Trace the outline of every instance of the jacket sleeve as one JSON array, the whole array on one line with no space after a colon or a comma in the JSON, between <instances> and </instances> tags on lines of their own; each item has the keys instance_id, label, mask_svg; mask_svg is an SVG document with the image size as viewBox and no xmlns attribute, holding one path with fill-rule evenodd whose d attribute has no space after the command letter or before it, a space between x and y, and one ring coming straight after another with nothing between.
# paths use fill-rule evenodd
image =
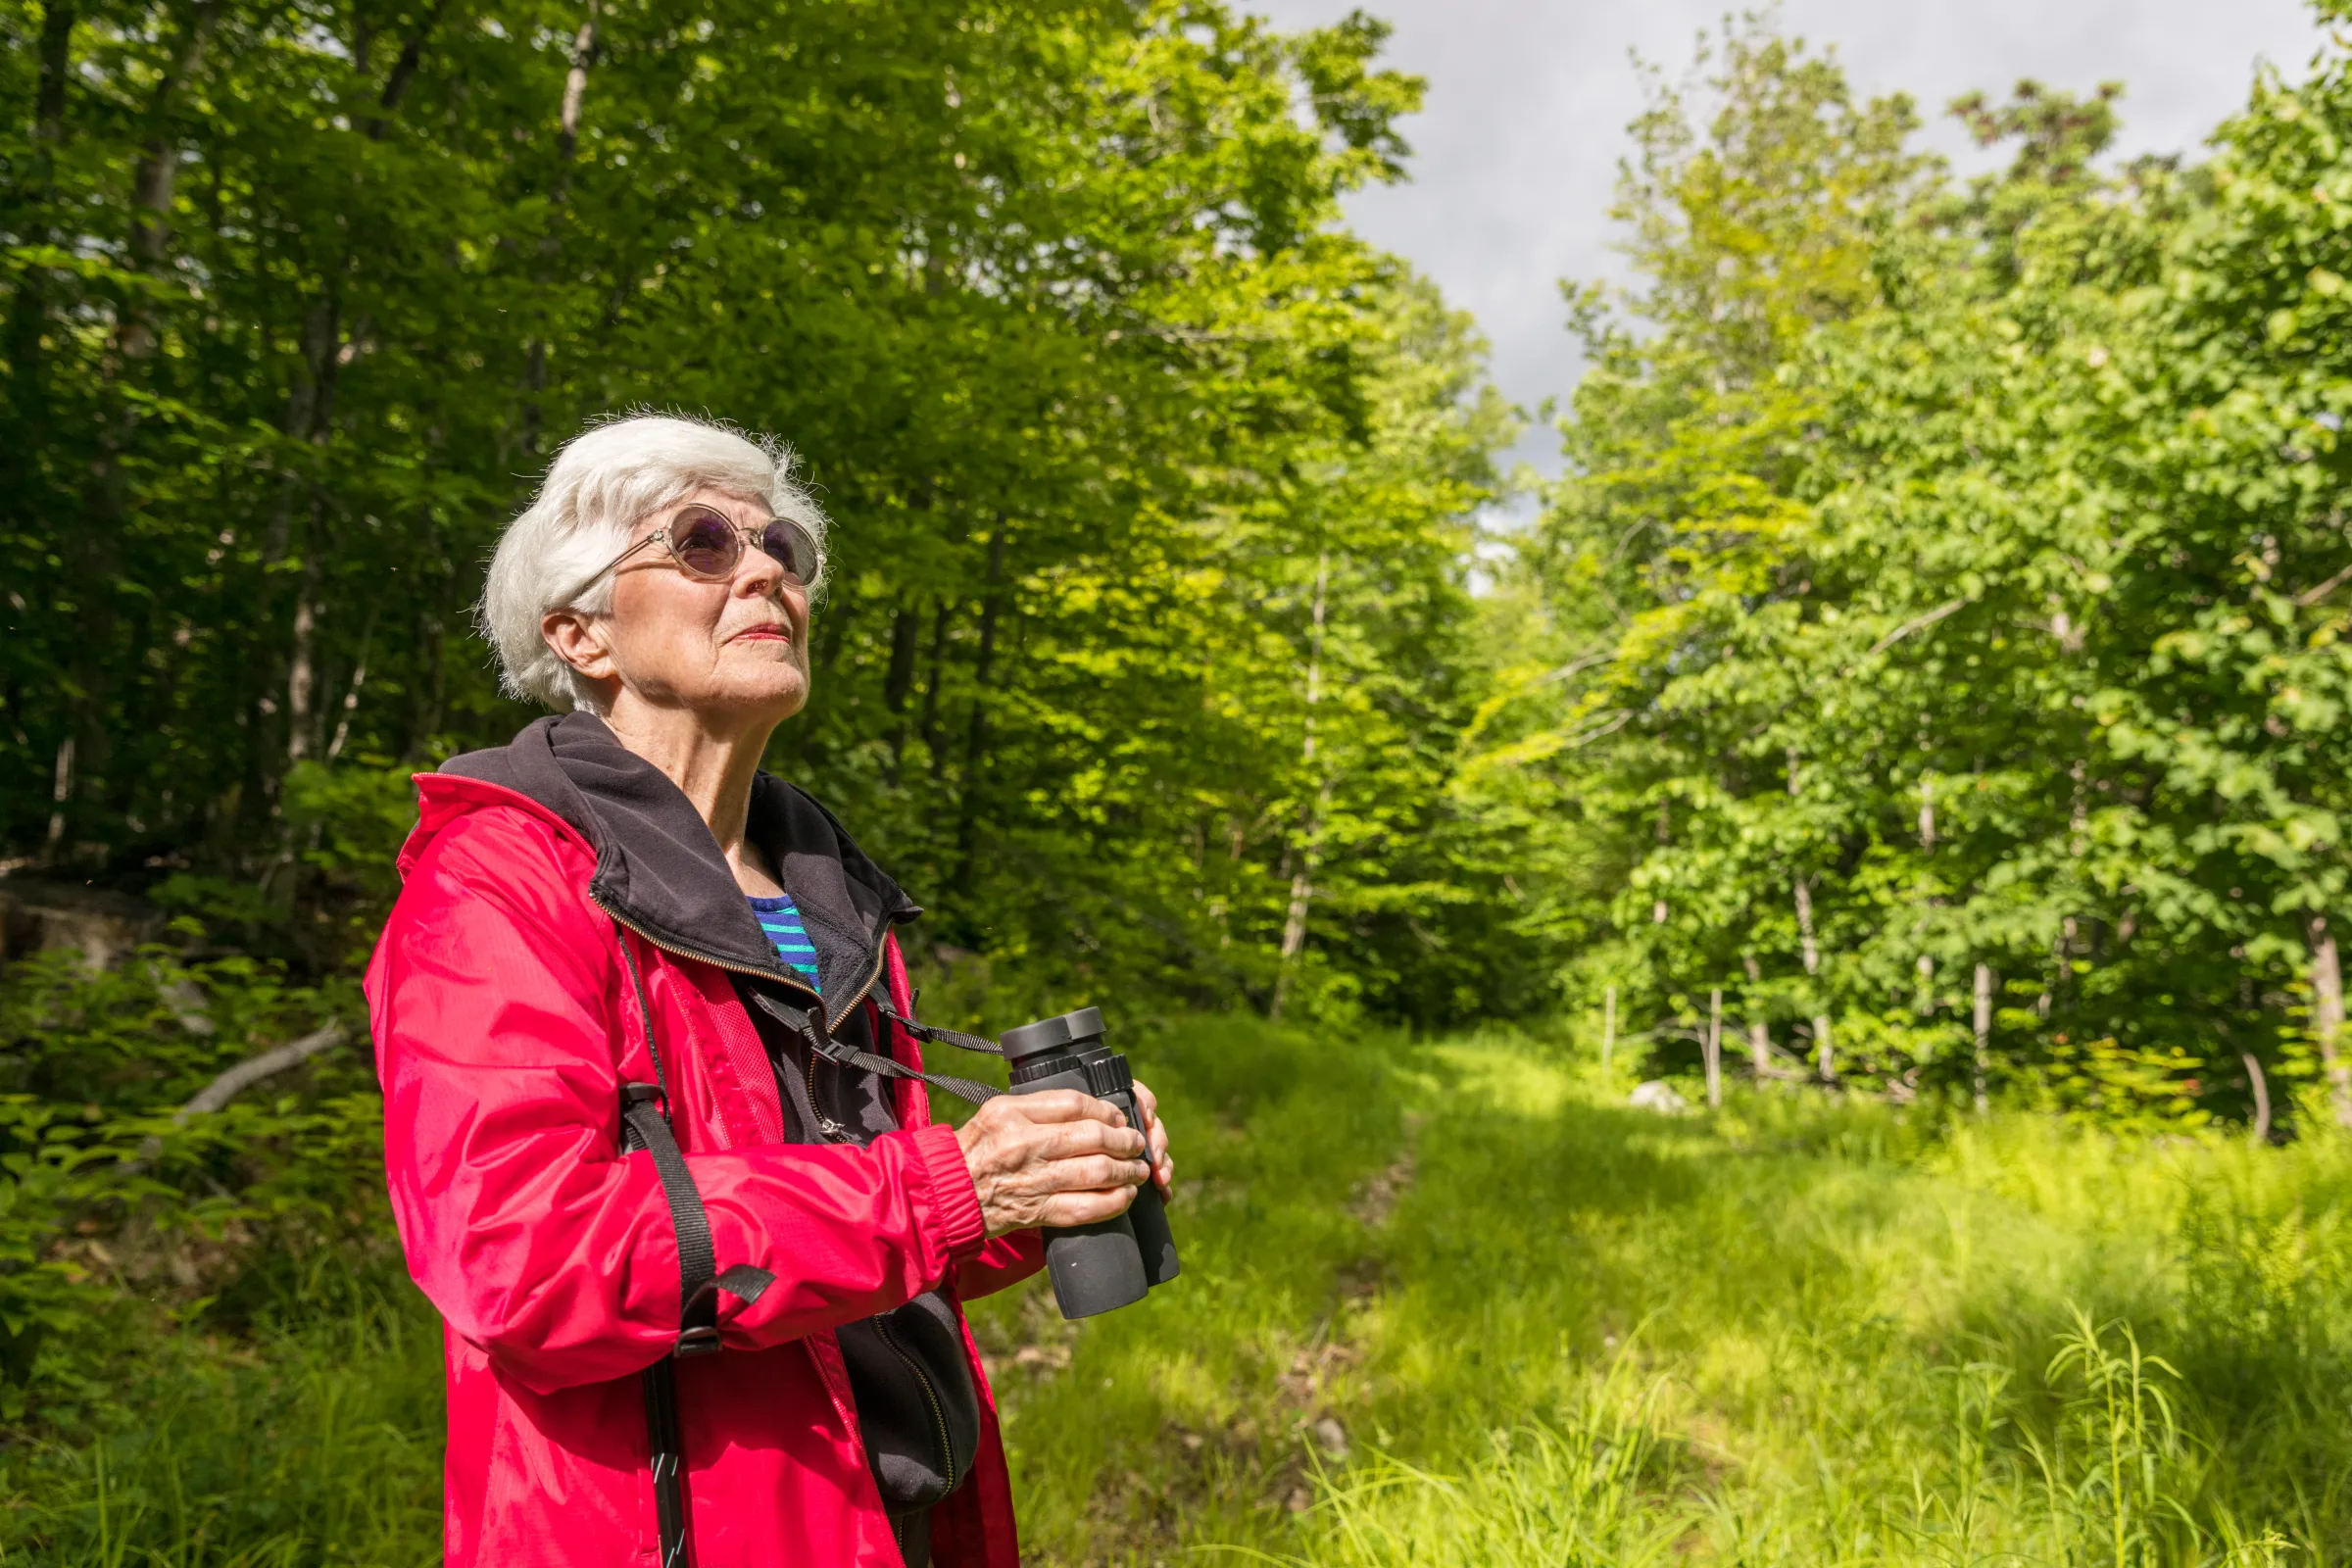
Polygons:
<instances>
[{"instance_id":1,"label":"jacket sleeve","mask_svg":"<svg viewBox=\"0 0 2352 1568\"><path fill-rule=\"evenodd\" d=\"M956 1268L954 1277L956 1294L960 1299L975 1299L1011 1287L1045 1267L1044 1236L1037 1228L1008 1234L986 1242L978 1252L962 1260Z\"/></svg>"},{"instance_id":2,"label":"jacket sleeve","mask_svg":"<svg viewBox=\"0 0 2352 1568\"><path fill-rule=\"evenodd\" d=\"M668 1351L679 1328L676 1233L649 1153L619 1152L619 1087L633 1049L622 976L610 926L562 873L554 830L502 812L480 812L445 829L415 865L371 962L368 991L385 1102L389 1189L411 1274L456 1330L525 1386L542 1393L630 1374ZM755 1304L720 1293L722 1343L736 1348L761 1348L897 1306L943 1280L984 1242L982 1211L950 1128L888 1134L864 1148L773 1145L685 1156L708 1212L718 1269L750 1262L776 1276Z\"/></svg>"}]
</instances>

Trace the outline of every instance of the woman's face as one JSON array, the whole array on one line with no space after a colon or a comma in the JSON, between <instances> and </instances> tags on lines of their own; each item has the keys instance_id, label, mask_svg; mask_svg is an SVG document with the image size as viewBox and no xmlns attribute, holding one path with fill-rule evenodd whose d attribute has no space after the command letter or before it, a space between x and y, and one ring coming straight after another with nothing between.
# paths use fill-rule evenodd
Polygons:
<instances>
[{"instance_id":1,"label":"woman's face","mask_svg":"<svg viewBox=\"0 0 2352 1568\"><path fill-rule=\"evenodd\" d=\"M584 674L651 706L688 710L723 723L774 724L800 710L808 697L808 593L777 562L749 542L730 579L711 583L685 574L662 545L650 545L625 560L614 574L611 611L600 616L550 615L545 628L558 653ZM709 506L754 535L771 519L765 503L707 488L643 520L631 535L632 543L667 526L687 506Z\"/></svg>"}]
</instances>

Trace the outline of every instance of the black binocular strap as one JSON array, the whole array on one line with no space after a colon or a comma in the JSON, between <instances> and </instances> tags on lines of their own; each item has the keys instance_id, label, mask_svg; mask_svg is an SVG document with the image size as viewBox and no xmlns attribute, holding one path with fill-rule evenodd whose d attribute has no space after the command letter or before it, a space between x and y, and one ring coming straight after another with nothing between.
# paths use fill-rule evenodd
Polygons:
<instances>
[{"instance_id":1,"label":"black binocular strap","mask_svg":"<svg viewBox=\"0 0 2352 1568\"><path fill-rule=\"evenodd\" d=\"M641 1382L648 1428L662 1568L688 1568L685 1465L678 1414L674 1360L713 1352L720 1348L716 1318L718 1290L725 1290L748 1302L756 1301L775 1278L767 1270L744 1263L717 1271L708 1213L675 1139L666 1111L665 1086L648 996L626 929L620 928L619 943L632 983L657 1082L622 1084L623 1152L641 1148L649 1153L661 1182L676 1239L680 1278L680 1327L671 1351L643 1370Z\"/></svg>"},{"instance_id":2,"label":"black binocular strap","mask_svg":"<svg viewBox=\"0 0 2352 1568\"><path fill-rule=\"evenodd\" d=\"M875 999L875 1004L882 1017L924 1043L945 1043L967 1051L1000 1056L1004 1055L1004 1047L996 1041L940 1026L920 1023L899 1014L889 1003Z\"/></svg>"},{"instance_id":3,"label":"black binocular strap","mask_svg":"<svg viewBox=\"0 0 2352 1568\"><path fill-rule=\"evenodd\" d=\"M895 1060L837 1042L813 1026L808 1014L760 992L754 998L760 1007L805 1038L814 1052L835 1063L894 1079L919 1081L955 1095L972 1104L980 1104L1002 1093L992 1087L951 1075L926 1072L905 1066ZM895 1019L896 1015L886 1012L885 1017Z\"/></svg>"}]
</instances>

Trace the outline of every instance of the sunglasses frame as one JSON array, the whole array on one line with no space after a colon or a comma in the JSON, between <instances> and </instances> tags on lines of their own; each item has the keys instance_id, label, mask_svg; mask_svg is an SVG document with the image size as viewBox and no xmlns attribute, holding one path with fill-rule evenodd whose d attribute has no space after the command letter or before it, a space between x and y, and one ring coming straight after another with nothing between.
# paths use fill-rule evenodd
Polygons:
<instances>
[{"instance_id":1,"label":"sunglasses frame","mask_svg":"<svg viewBox=\"0 0 2352 1568\"><path fill-rule=\"evenodd\" d=\"M823 573L823 554L814 537L795 519L776 515L758 528L745 527L708 504L697 503L687 506L662 527L636 541L570 590L560 602L567 605L647 547L659 542L678 569L691 580L721 583L731 579L747 551L758 551L775 560L763 542L768 529L780 525L792 530L811 562L811 569L804 574L791 561L776 561L788 579L806 590ZM689 564L679 550L675 536L680 527L697 525L707 518L716 520L735 541L735 554L723 568L715 572L704 572Z\"/></svg>"}]
</instances>

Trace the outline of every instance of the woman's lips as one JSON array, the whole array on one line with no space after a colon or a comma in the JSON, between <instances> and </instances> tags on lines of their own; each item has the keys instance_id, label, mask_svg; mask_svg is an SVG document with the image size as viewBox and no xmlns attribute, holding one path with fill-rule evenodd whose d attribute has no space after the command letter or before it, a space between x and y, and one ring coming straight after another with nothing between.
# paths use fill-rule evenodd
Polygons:
<instances>
[{"instance_id":1,"label":"woman's lips","mask_svg":"<svg viewBox=\"0 0 2352 1568\"><path fill-rule=\"evenodd\" d=\"M772 626L760 626L747 629L735 634L728 641L742 641L746 640L790 642L789 636L784 628Z\"/></svg>"}]
</instances>

